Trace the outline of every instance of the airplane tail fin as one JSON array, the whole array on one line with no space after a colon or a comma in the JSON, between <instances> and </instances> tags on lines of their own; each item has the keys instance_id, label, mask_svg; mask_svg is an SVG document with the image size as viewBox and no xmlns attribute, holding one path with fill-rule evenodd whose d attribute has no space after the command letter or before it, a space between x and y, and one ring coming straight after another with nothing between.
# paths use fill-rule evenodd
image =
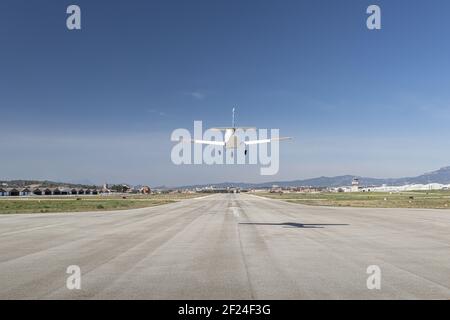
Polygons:
<instances>
[{"instance_id":1,"label":"airplane tail fin","mask_svg":"<svg viewBox=\"0 0 450 320\"><path fill-rule=\"evenodd\" d=\"M256 127L236 127L235 118L235 107L233 107L232 110L232 123L231 127L215 127L210 129L210 130L217 131L224 131L231 130L236 131L237 129L246 130L256 130Z\"/></svg>"},{"instance_id":2,"label":"airplane tail fin","mask_svg":"<svg viewBox=\"0 0 450 320\"><path fill-rule=\"evenodd\" d=\"M233 106L232 113L232 128L235 128L235 109Z\"/></svg>"}]
</instances>

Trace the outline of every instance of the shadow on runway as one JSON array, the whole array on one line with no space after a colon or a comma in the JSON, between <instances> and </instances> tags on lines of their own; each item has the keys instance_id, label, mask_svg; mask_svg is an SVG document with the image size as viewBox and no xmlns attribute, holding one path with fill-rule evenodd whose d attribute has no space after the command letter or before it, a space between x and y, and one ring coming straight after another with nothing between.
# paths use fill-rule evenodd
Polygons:
<instances>
[{"instance_id":1,"label":"shadow on runway","mask_svg":"<svg viewBox=\"0 0 450 320\"><path fill-rule=\"evenodd\" d=\"M247 225L251 225L272 226L281 226L285 228L323 228L326 226L348 226L348 224L305 224L292 222L276 223L268 223L248 222L243 222L238 224Z\"/></svg>"}]
</instances>

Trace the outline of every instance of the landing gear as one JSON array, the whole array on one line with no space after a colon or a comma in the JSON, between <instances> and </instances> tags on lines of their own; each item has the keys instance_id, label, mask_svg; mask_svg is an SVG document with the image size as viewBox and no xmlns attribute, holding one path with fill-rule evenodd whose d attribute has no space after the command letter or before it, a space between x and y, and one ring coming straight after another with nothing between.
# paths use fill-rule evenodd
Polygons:
<instances>
[{"instance_id":1,"label":"landing gear","mask_svg":"<svg viewBox=\"0 0 450 320\"><path fill-rule=\"evenodd\" d=\"M248 150L246 149L244 152L245 155L247 155Z\"/></svg>"}]
</instances>

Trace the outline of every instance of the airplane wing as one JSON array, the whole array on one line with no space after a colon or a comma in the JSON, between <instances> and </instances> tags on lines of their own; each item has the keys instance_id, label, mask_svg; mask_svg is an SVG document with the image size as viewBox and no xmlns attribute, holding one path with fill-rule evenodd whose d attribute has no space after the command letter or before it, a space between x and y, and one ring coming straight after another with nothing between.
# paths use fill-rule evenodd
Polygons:
<instances>
[{"instance_id":1,"label":"airplane wing","mask_svg":"<svg viewBox=\"0 0 450 320\"><path fill-rule=\"evenodd\" d=\"M222 141L204 140L200 140L192 139L188 140L182 139L179 141L189 143L202 144L213 145L224 146L226 142Z\"/></svg>"},{"instance_id":2,"label":"airplane wing","mask_svg":"<svg viewBox=\"0 0 450 320\"><path fill-rule=\"evenodd\" d=\"M259 144L270 143L274 141L278 141L289 140L293 139L290 137L278 137L280 138L266 139L258 140L244 141L242 142L246 145L252 145Z\"/></svg>"}]
</instances>

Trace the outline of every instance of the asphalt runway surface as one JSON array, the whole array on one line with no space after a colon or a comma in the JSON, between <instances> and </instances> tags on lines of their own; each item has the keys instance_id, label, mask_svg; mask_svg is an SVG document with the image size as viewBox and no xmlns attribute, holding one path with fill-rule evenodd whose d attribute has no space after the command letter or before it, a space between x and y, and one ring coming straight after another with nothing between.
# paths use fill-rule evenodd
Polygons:
<instances>
[{"instance_id":1,"label":"asphalt runway surface","mask_svg":"<svg viewBox=\"0 0 450 320\"><path fill-rule=\"evenodd\" d=\"M316 207L300 205L243 194L216 194L202 198L185 200L162 206L124 211L80 213L0 215L0 299L450 299L450 211L417 209L371 209ZM65 284L69 276L66 272L70 265L79 266L81 271L81 289L69 290ZM369 290L367 286L367 267L377 265L381 272L380 289Z\"/></svg>"}]
</instances>

